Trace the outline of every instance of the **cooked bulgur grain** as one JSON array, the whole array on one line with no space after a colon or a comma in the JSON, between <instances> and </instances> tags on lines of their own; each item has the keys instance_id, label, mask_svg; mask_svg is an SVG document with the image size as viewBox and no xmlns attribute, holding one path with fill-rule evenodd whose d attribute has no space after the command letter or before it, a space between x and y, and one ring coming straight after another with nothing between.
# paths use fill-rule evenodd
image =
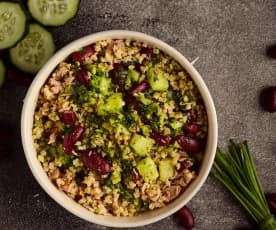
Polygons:
<instances>
[{"instance_id":1,"label":"cooked bulgur grain","mask_svg":"<svg viewBox=\"0 0 276 230\"><path fill-rule=\"evenodd\" d=\"M33 131L33 139L38 159L51 180L58 188L81 205L94 213L102 215L133 216L145 211L162 207L179 196L196 176L197 170L202 158L207 131L207 120L205 108L200 94L192 80L183 68L173 59L158 49L137 41L127 40L104 40L78 50L57 66L40 91L34 116Z\"/></svg>"}]
</instances>

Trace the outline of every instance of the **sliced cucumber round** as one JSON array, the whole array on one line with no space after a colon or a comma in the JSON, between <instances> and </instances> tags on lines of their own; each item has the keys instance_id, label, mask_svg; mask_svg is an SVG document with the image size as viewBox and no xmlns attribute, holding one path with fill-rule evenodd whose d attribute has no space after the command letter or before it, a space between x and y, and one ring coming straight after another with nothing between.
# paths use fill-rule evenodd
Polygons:
<instances>
[{"instance_id":1,"label":"sliced cucumber round","mask_svg":"<svg viewBox=\"0 0 276 230\"><path fill-rule=\"evenodd\" d=\"M35 18L37 21L46 26L60 26L65 24L65 23L76 15L79 7L79 4L80 0L28 0L28 7L31 14L33 18Z\"/></svg>"},{"instance_id":2,"label":"sliced cucumber round","mask_svg":"<svg viewBox=\"0 0 276 230\"><path fill-rule=\"evenodd\" d=\"M5 75L6 69L4 64L2 60L0 58L0 88L1 88L3 84L5 79Z\"/></svg>"},{"instance_id":3,"label":"sliced cucumber round","mask_svg":"<svg viewBox=\"0 0 276 230\"><path fill-rule=\"evenodd\" d=\"M0 2L0 50L12 47L13 46L21 39L22 39L25 34L27 26L27 15L26 15L24 10L20 3L9 2L7 1L2 1L4 2Z\"/></svg>"},{"instance_id":4,"label":"sliced cucumber round","mask_svg":"<svg viewBox=\"0 0 276 230\"><path fill-rule=\"evenodd\" d=\"M38 24L30 24L28 33L25 38L18 43L15 47L10 49L9 53L11 61L15 66L25 72L30 73L36 73L47 61L55 52L55 46L52 34Z\"/></svg>"}]
</instances>

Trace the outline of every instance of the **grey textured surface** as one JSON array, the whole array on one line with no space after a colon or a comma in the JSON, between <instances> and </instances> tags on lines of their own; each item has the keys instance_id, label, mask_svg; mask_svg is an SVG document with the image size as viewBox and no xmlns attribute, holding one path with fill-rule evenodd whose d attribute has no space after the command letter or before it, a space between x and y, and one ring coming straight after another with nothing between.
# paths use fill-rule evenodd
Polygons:
<instances>
[{"instance_id":1,"label":"grey textured surface","mask_svg":"<svg viewBox=\"0 0 276 230\"><path fill-rule=\"evenodd\" d=\"M248 139L252 145L256 165L266 192L276 191L276 114L270 114L261 110L258 101L259 91L267 85L276 85L276 61L265 57L266 46L276 42L276 0L239 0L235 1L215 0L179 0L169 1L165 0L157 1L143 0L121 1L82 0L77 17L64 26L57 28L51 28L54 34L58 48L77 38L94 32L112 29L125 29L141 31L160 38L177 49L191 61L199 55L200 59L195 66L201 74L209 88L216 104L219 127L219 145L225 145L230 137L240 140ZM16 134L14 141L14 149L7 158L0 161L0 230L32 230L87 229L103 230L108 228L95 225L84 221L72 215L60 207L44 193L31 174L24 157L20 139L20 116L23 99L27 89L8 82L0 92L0 120L11 124ZM224 189L210 177L201 190L188 204L196 218L196 230L216 229L231 230L240 226L249 225L249 219L240 207ZM163 230L176 229L182 229L173 218L169 217L159 222L139 229Z\"/></svg>"}]
</instances>

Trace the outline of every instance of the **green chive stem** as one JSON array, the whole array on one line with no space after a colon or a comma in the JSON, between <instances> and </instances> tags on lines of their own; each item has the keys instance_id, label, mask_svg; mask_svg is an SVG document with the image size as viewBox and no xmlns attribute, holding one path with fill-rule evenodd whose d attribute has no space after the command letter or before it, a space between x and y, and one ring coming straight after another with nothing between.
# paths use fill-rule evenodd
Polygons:
<instances>
[{"instance_id":1,"label":"green chive stem","mask_svg":"<svg viewBox=\"0 0 276 230\"><path fill-rule=\"evenodd\" d=\"M259 226L261 230L276 230L276 220L275 216L271 214L270 210L265 197L253 160L249 145L247 141L246 141L240 146L236 144L231 140L230 141L229 152L224 152L218 148L216 154L211 175L229 190L245 209L248 213Z\"/></svg>"}]
</instances>

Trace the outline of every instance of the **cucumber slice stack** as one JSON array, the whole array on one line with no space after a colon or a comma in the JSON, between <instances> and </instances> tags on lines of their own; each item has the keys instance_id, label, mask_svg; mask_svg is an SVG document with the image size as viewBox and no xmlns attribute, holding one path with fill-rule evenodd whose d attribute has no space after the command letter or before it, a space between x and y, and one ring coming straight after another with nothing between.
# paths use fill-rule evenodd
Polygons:
<instances>
[{"instance_id":1,"label":"cucumber slice stack","mask_svg":"<svg viewBox=\"0 0 276 230\"><path fill-rule=\"evenodd\" d=\"M25 72L33 74L39 71L39 70L55 52L55 46L52 34L40 25L51 26L57 26L64 25L69 20L73 18L77 13L80 4L80 0L30 0L26 1L29 12L27 12L27 8L24 7L23 1L0 1L0 51L4 50L8 50L9 52L10 61L19 69ZM0 56L0 88L4 82L5 72L5 67ZM30 15L41 24L29 24Z\"/></svg>"},{"instance_id":2,"label":"cucumber slice stack","mask_svg":"<svg viewBox=\"0 0 276 230\"><path fill-rule=\"evenodd\" d=\"M13 46L21 39L22 39L25 34L27 26L27 17L23 8L21 4L17 3L9 2L0 2L0 50L2 50Z\"/></svg>"},{"instance_id":3,"label":"cucumber slice stack","mask_svg":"<svg viewBox=\"0 0 276 230\"><path fill-rule=\"evenodd\" d=\"M46 0L40 0L42 1L34 0L28 0L28 8L33 18L34 18L43 25L48 26L57 26L64 25L65 23L76 15L79 7L79 0Z\"/></svg>"},{"instance_id":4,"label":"cucumber slice stack","mask_svg":"<svg viewBox=\"0 0 276 230\"><path fill-rule=\"evenodd\" d=\"M55 46L52 34L38 24L30 24L28 33L25 38L18 43L15 47L10 49L10 58L13 64L17 67L25 72L30 73L36 73L47 61L55 52Z\"/></svg>"}]
</instances>

